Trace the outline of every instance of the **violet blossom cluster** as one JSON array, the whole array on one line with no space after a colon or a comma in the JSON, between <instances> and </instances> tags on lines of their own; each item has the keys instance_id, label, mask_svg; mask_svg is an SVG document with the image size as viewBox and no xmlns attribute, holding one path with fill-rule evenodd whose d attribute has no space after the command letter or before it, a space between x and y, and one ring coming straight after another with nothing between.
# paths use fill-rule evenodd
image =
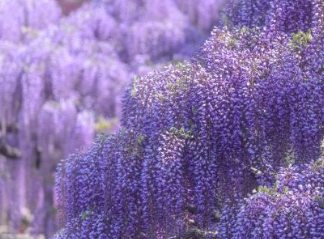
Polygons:
<instances>
[{"instance_id":1,"label":"violet blossom cluster","mask_svg":"<svg viewBox=\"0 0 324 239\"><path fill-rule=\"evenodd\" d=\"M230 0L227 7L224 9L223 24L231 26L260 27L269 28L270 32L274 26L277 31L282 31L288 33L294 33L300 30L307 31L311 26L313 17L316 11L315 1L307 0L290 0L286 1L274 0L269 1L261 0Z\"/></svg>"},{"instance_id":2,"label":"violet blossom cluster","mask_svg":"<svg viewBox=\"0 0 324 239\"><path fill-rule=\"evenodd\" d=\"M58 23L61 16L61 11L56 1L38 0L40 1L30 0L19 0L13 1L7 0L3 0L0 4L0 39L2 40L14 42L26 41L34 34L38 31L44 29L50 25Z\"/></svg>"},{"instance_id":3,"label":"violet blossom cluster","mask_svg":"<svg viewBox=\"0 0 324 239\"><path fill-rule=\"evenodd\" d=\"M279 171L275 185L271 188L265 187L259 187L257 192L234 207L234 210L224 210L219 229L219 238L302 238L324 238L324 232L323 228L324 220L324 185L323 168L324 170L323 158L306 165L292 166Z\"/></svg>"},{"instance_id":4,"label":"violet blossom cluster","mask_svg":"<svg viewBox=\"0 0 324 239\"><path fill-rule=\"evenodd\" d=\"M218 17L216 13L221 6L220 1L208 1L202 5L197 1L193 1L189 4L179 0L157 1L94 1L86 3L79 9L64 18L55 1L41 0L23 0L13 1L5 0L0 2L0 76L0 141L5 143L5 147L13 150L10 154L0 155L3 166L3 171L10 172L3 180L5 187L1 187L0 213L6 215L0 224L8 224L14 230L19 231L25 218L22 213L26 208L36 214L28 223L34 233L45 233L46 237L52 235L55 228L55 204L53 188L53 172L59 160L78 150L80 151L89 146L97 132L110 132L116 130L121 112L121 101L124 89L134 75L160 67L166 60L186 58L197 48L197 43L206 37L210 28L216 23ZM204 9L208 9L207 15Z\"/></svg>"},{"instance_id":5,"label":"violet blossom cluster","mask_svg":"<svg viewBox=\"0 0 324 239\"><path fill-rule=\"evenodd\" d=\"M123 86L129 77L129 73L125 64L119 61L117 55L110 44L98 41L88 34L81 26L86 20L80 19L79 24L74 25L67 19L61 21L60 26L52 25L42 32L37 32L26 42L16 43L2 40L1 64L0 101L1 137L9 146L19 149L20 153L19 157L12 157L6 154L8 161L3 169L12 173L7 178L5 198L16 198L10 201L8 216L11 228L19 230L23 218L22 211L27 207L36 214L30 224L35 234L45 232L48 237L53 234L55 228L53 184L53 175L56 165L60 159L66 157L77 149L89 146L94 138L98 116L113 118L118 115L118 107ZM92 33L96 31L88 25L87 29L92 29ZM103 130L112 130L113 126ZM8 128L15 128L14 132Z\"/></svg>"},{"instance_id":6,"label":"violet blossom cluster","mask_svg":"<svg viewBox=\"0 0 324 239\"><path fill-rule=\"evenodd\" d=\"M262 232L263 219L267 218L264 209L268 207L277 215L281 203L290 210L278 213L278 221L267 221L269 228L263 238L274 236L286 238L308 238L322 238L322 210L313 199L320 195L322 179L321 173L314 175L308 171L310 186L302 184L300 194L284 186L285 166L290 164L303 165L320 157L324 118L323 70L319 60L323 55L323 23L324 2L313 0L312 28L291 35L275 27L276 21L268 25L272 32L258 28L215 29L197 56L189 62L177 62L165 69L134 80L126 92L123 103L122 130L115 135L99 138L87 153L73 155L62 162L57 175L57 187L62 215L63 228L55 238L176 238L191 232L200 239L204 233L196 228L213 231L220 220L224 222L219 230L220 238L259 238ZM263 193L250 197L251 204L241 208L227 206L227 202L235 204L240 201L260 185L271 187L276 184L276 176L279 181L274 196ZM205 237L212 238L218 237L213 234ZM270 230L271 225L279 230Z\"/></svg>"}]
</instances>

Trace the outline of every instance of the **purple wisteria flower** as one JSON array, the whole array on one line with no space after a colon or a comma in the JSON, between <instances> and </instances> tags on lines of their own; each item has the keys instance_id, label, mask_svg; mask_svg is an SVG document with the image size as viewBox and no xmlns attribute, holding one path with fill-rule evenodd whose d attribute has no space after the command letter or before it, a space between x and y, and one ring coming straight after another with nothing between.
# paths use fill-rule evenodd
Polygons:
<instances>
[{"instance_id":1,"label":"purple wisteria flower","mask_svg":"<svg viewBox=\"0 0 324 239\"><path fill-rule=\"evenodd\" d=\"M175 238L190 232L200 238L207 234L203 231L215 230L220 219L219 238L294 238L321 238L322 211L318 199L322 186L321 172L318 177L307 171L318 163L301 166L320 157L323 134L324 113L323 72L321 64L315 64L322 53L323 3L314 1L312 5L312 24L301 27L301 31L291 34L291 29L276 27L275 21L270 21L268 28L252 27L215 29L196 57L189 62L176 62L162 70L135 79L126 91L123 103L122 129L115 135L99 138L89 152L72 156L63 162L58 172L58 193L66 222L60 238L89 237L103 233L94 221L99 220L108 238ZM261 185L259 194L250 197L245 204L240 202ZM79 230L75 223L80 224L94 223ZM301 165L290 168L285 168L292 164ZM292 179L285 179L291 173ZM90 213L91 218L83 218ZM215 238L215 234L205 237ZM297 4L296 9L303 8Z\"/></svg>"}]
</instances>

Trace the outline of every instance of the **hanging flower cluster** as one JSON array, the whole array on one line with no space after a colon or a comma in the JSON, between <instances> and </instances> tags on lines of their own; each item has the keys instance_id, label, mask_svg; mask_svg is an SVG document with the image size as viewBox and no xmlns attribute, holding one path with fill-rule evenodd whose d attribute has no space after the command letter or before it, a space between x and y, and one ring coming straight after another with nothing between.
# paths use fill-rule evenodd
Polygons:
<instances>
[{"instance_id":1,"label":"hanging flower cluster","mask_svg":"<svg viewBox=\"0 0 324 239\"><path fill-rule=\"evenodd\" d=\"M286 168L279 171L275 186L271 188L265 187L259 187L258 192L251 196L243 202L236 206L236 210L223 211L222 220L219 229L219 238L284 238L324 238L324 232L323 226L324 222L324 179L323 174L324 167L323 158L314 163Z\"/></svg>"},{"instance_id":2,"label":"hanging flower cluster","mask_svg":"<svg viewBox=\"0 0 324 239\"><path fill-rule=\"evenodd\" d=\"M87 3L67 17L63 17L56 1L40 0L3 0L0 4L0 152L2 171L12 172L1 178L5 186L1 188L0 210L10 221L10 229L19 230L23 219L22 212L27 207L36 214L31 223L34 233L45 233L49 238L55 229L53 201L53 172L58 161L76 150L89 146L96 132L110 132L118 129L118 118L121 114L121 100L123 90L130 81L133 75L151 70L169 59L186 57L191 53L184 47L188 42L196 44L195 32L201 31L200 37L204 38L206 34L204 25L211 27L216 18L208 17L200 24L200 20L190 21L173 0L163 1L95 1ZM210 12L210 16L220 6L216 0ZM6 219L1 224L7 223Z\"/></svg>"},{"instance_id":3,"label":"hanging flower cluster","mask_svg":"<svg viewBox=\"0 0 324 239\"><path fill-rule=\"evenodd\" d=\"M231 0L227 3L228 7L224 11L223 20L223 24L242 27L242 26L249 27L262 27L271 28L270 25L275 26L276 31L282 31L288 33L294 33L300 30L307 31L312 25L312 19L316 11L315 1L307 0L287 0L283 1L279 0L273 0L269 1L261 0Z\"/></svg>"},{"instance_id":4,"label":"hanging flower cluster","mask_svg":"<svg viewBox=\"0 0 324 239\"><path fill-rule=\"evenodd\" d=\"M198 1L187 4L185 8L180 1L135 1L131 0L105 1L90 1L64 18L55 0L2 0L0 6L0 154L3 171L11 172L4 181L5 186L1 191L0 213L4 212L13 224L8 226L19 231L23 208L30 208L35 214L32 224L33 232L38 233L45 231L46 237L50 237L55 229L53 201L53 172L58 161L76 150L89 146L96 132L112 132L118 128L118 119L121 114L121 100L124 89L135 74L146 72L159 67L167 60L184 58L191 54L197 47L196 33L199 32L199 41L207 36L207 32L216 21L216 12L220 6L219 1L210 1L204 9L209 8L208 14L202 14L203 9L197 10ZM189 13L186 9L193 9L198 13L190 13L192 17L186 18ZM185 46L190 42L190 47Z\"/></svg>"},{"instance_id":5,"label":"hanging flower cluster","mask_svg":"<svg viewBox=\"0 0 324 239\"><path fill-rule=\"evenodd\" d=\"M219 22L220 11L225 3L228 1L224 0L220 0L218 1L212 0L206 0L202 1L196 0L175 0L175 2L178 6L181 11L185 13L186 16L188 16L193 25L197 25L199 29L206 30L211 30L214 25Z\"/></svg>"},{"instance_id":6,"label":"hanging flower cluster","mask_svg":"<svg viewBox=\"0 0 324 239\"><path fill-rule=\"evenodd\" d=\"M58 23L61 16L61 12L58 5L56 1L38 0L40 1L30 0L18 0L14 1L8 0L3 0L0 4L0 39L6 41L17 42L29 40L30 37L38 31L44 29L50 25Z\"/></svg>"},{"instance_id":7,"label":"hanging flower cluster","mask_svg":"<svg viewBox=\"0 0 324 239\"><path fill-rule=\"evenodd\" d=\"M311 171L300 172L300 178L309 177L310 186L303 184L299 196L293 187L286 189L285 169L280 169L290 164L302 165L319 157L323 135L324 111L323 71L321 64L315 64L322 53L323 3L314 1L315 12L310 31L288 35L276 27L271 34L256 28L250 28L214 30L211 37L205 44L198 55L190 62L178 62L160 72L155 72L144 77L135 79L126 92L123 104L122 131L106 139L100 137L88 153L73 155L62 163L59 170L57 187L64 228L56 238L173 238L179 235L188 235L190 227L213 230L220 219L220 211L223 205L222 220L218 235L222 238L260 238L267 206L279 220L273 219L278 228L278 232L269 229L263 238L280 237L284 235L293 235L303 239L310 232L314 239L322 236L320 227L322 219L315 216L317 212L322 213L318 203L314 201L322 181L320 172L313 181ZM278 170L278 184L273 193L260 193L250 198L247 206L238 209L235 205L260 185L271 187L275 184ZM192 234L199 238L216 238L215 234L193 229ZM279 205L294 206L281 214ZM303 217L313 211L309 208L316 208L309 220ZM312 226L301 229L314 220L319 220ZM301 185L297 180L287 183ZM298 172L299 167L287 170ZM301 225L290 229L290 222L294 225ZM267 221L269 228L273 221Z\"/></svg>"}]
</instances>

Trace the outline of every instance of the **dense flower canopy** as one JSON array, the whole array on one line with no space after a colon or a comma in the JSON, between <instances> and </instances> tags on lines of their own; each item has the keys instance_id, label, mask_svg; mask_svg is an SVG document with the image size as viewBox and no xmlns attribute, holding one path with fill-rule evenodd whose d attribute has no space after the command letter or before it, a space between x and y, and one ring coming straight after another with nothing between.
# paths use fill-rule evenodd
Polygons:
<instances>
[{"instance_id":1,"label":"dense flower canopy","mask_svg":"<svg viewBox=\"0 0 324 239\"><path fill-rule=\"evenodd\" d=\"M48 237L54 233L54 204L58 202L62 228L54 238L60 239L137 238L142 239L179 238L184 235L200 238L232 238L323 238L323 212L323 167L322 160L314 161L320 157L322 150L324 115L324 0L318 0L115 0L102 0L90 1L64 18L54 0L2 0L0 6L0 214L8 214L13 229L19 230L23 219L22 210L28 208L36 214L32 220L33 233L43 232ZM59 166L57 174L57 202L53 200L53 173L60 158L66 158ZM193 59L187 60L216 25L210 37ZM97 132L117 132L111 135L100 135L87 151ZM172 59L173 63L162 70L162 65ZM148 74L142 77L134 77L139 74ZM258 192L250 195L258 187Z\"/></svg>"},{"instance_id":2,"label":"dense flower canopy","mask_svg":"<svg viewBox=\"0 0 324 239\"><path fill-rule=\"evenodd\" d=\"M300 30L307 31L312 25L313 16L317 13L316 1L308 0L233 0L229 0L227 4L228 6L224 11L225 15L223 20L225 25L252 27L262 27L276 29L276 31L282 31L288 33L294 33Z\"/></svg>"},{"instance_id":3,"label":"dense flower canopy","mask_svg":"<svg viewBox=\"0 0 324 239\"><path fill-rule=\"evenodd\" d=\"M61 12L58 5L55 1L41 0L36 1L34 0L17 0L13 1L9 0L3 0L0 4L0 39L3 40L15 42L24 41L28 40L31 35L38 31L58 22L61 16Z\"/></svg>"},{"instance_id":4,"label":"dense flower canopy","mask_svg":"<svg viewBox=\"0 0 324 239\"><path fill-rule=\"evenodd\" d=\"M275 6L269 15L280 20L272 20L266 28L215 29L197 56L189 62L177 62L165 69L134 80L126 92L123 103L122 131L114 135L100 137L87 153L73 155L63 161L59 169L57 186L64 228L55 238L171 238L186 233L188 228L195 227L214 231L220 219L219 238L270 238L274 236L281 238L308 238L322 238L323 210L316 199L323 191L321 170L314 173L310 169L323 162L284 169L289 164L303 165L311 162L320 156L323 134L324 112L323 70L319 59L323 59L323 1L312 1L313 19L303 27L296 22L297 31L287 28L286 21L280 18ZM236 205L259 185L263 185L264 192L254 195L236 211ZM292 186L285 179L290 172L295 173L300 180L306 178L302 185ZM293 5L291 11L307 10L308 2L304 2L305 6ZM263 215L265 211L278 216L276 220ZM215 232L205 237L216 238ZM199 238L206 233L198 230ZM280 205L286 206L288 210L281 210ZM284 227L291 222L292 229ZM283 25L277 23L283 20Z\"/></svg>"},{"instance_id":5,"label":"dense flower canopy","mask_svg":"<svg viewBox=\"0 0 324 239\"><path fill-rule=\"evenodd\" d=\"M228 210L223 213L220 229L220 238L261 238L323 238L324 236L324 176L324 161L321 159L313 163L285 168L279 171L276 184L272 188L262 187L258 187L258 192L230 210L228 205Z\"/></svg>"},{"instance_id":6,"label":"dense flower canopy","mask_svg":"<svg viewBox=\"0 0 324 239\"><path fill-rule=\"evenodd\" d=\"M206 5L201 5L198 0L189 2L180 0L154 1L137 0L93 1L84 2L83 7L63 17L55 0L3 0L0 4L0 161L1 168L0 177L1 190L0 203L1 224L8 224L13 231L20 231L25 220L24 211L29 210L35 215L28 218L28 223L34 233L44 233L49 238L55 230L55 204L53 192L53 173L59 160L66 157L77 149L81 152L91 144L96 133L101 132L112 132L118 129L121 112L121 101L124 90L134 76L160 67L167 61L185 58L193 54L200 42L207 37L209 31L216 22L221 1L206 1Z\"/></svg>"}]
</instances>

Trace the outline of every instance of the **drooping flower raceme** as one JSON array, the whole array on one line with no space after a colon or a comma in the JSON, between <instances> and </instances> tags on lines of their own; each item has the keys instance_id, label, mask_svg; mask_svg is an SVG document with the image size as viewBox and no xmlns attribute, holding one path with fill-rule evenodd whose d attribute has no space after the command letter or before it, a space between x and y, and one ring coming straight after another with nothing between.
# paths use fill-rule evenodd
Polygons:
<instances>
[{"instance_id":1,"label":"drooping flower raceme","mask_svg":"<svg viewBox=\"0 0 324 239\"><path fill-rule=\"evenodd\" d=\"M221 204L238 202L259 185L274 185L276 172L290 163L303 164L319 157L323 135L323 84L321 66L313 63L321 51L321 21L314 19L313 36L301 31L294 36L287 35L279 29L273 34L257 29L215 30L198 55L190 62L178 62L162 71L153 73L135 80L127 91L124 100L122 124L123 129L117 135L99 139L87 153L75 155L63 162L59 170L57 187L63 214L65 228L58 234L58 238L91 238L95 235L111 238L166 238L182 234L192 225L211 230L215 224L215 216ZM219 231L228 235L247 236L251 232L256 238L262 230L260 220L251 218L251 224L239 234L240 227L232 232L228 227ZM264 218L264 208L273 201L268 195L262 193L250 213L255 212ZM299 210L300 205L310 208L312 196L307 192L298 196L296 206L291 208L292 213ZM241 209L225 207L223 217L231 226L237 223L230 218ZM288 205L295 200L295 193L282 197L282 203ZM305 234L296 227L293 232L302 239ZM292 219L295 224L304 218L298 215ZM318 15L322 16L322 5L316 5ZM285 221L286 214L282 214L279 224Z\"/></svg>"},{"instance_id":2,"label":"drooping flower raceme","mask_svg":"<svg viewBox=\"0 0 324 239\"><path fill-rule=\"evenodd\" d=\"M52 0L17 0L13 1L7 0L3 0L0 4L0 39L8 41L17 42L28 40L32 36L40 30L45 28L52 24L56 24L59 20L61 16L61 11L56 1Z\"/></svg>"},{"instance_id":3,"label":"drooping flower raceme","mask_svg":"<svg viewBox=\"0 0 324 239\"><path fill-rule=\"evenodd\" d=\"M261 0L231 0L226 4L229 5L225 8L223 18L223 24L227 25L251 27L265 27L272 31L276 28L276 31L282 31L288 33L297 33L299 30L306 31L312 27L312 19L316 12L316 1L306 0L273 0L269 1Z\"/></svg>"},{"instance_id":4,"label":"drooping flower raceme","mask_svg":"<svg viewBox=\"0 0 324 239\"><path fill-rule=\"evenodd\" d=\"M323 169L324 170L323 158L313 163L307 165L303 165L286 168L279 171L277 180L275 186L270 188L266 187L259 187L257 192L238 205L235 213L228 211L223 211L222 220L219 230L219 238L290 238L320 238L324 237L323 222L324 224L324 199L323 197L324 187Z\"/></svg>"},{"instance_id":5,"label":"drooping flower raceme","mask_svg":"<svg viewBox=\"0 0 324 239\"><path fill-rule=\"evenodd\" d=\"M1 141L18 150L20 158L16 161L4 160L11 158L0 156L5 162L4 171L12 172L6 179L6 187L2 191L3 198L11 202L10 210L4 209L14 225L10 225L13 230L20 230L23 208L31 208L35 215L31 222L34 234L44 232L48 238L55 229L52 186L53 182L52 173L58 160L77 150L88 146L96 131L111 131L119 127L117 118L121 115L121 100L123 90L134 74L149 71L170 59L184 56L182 48L188 40L195 39L196 28L211 27L215 19L210 15L198 24L195 20L189 21L185 14L173 0L163 1L111 1L107 3L88 3L66 17L60 19L61 13L55 1L44 1L25 0L9 1L5 0L0 2L0 41L1 55L0 102ZM208 33L203 31L202 38ZM216 10L216 4L210 11ZM18 188L15 192L12 188Z\"/></svg>"}]
</instances>

